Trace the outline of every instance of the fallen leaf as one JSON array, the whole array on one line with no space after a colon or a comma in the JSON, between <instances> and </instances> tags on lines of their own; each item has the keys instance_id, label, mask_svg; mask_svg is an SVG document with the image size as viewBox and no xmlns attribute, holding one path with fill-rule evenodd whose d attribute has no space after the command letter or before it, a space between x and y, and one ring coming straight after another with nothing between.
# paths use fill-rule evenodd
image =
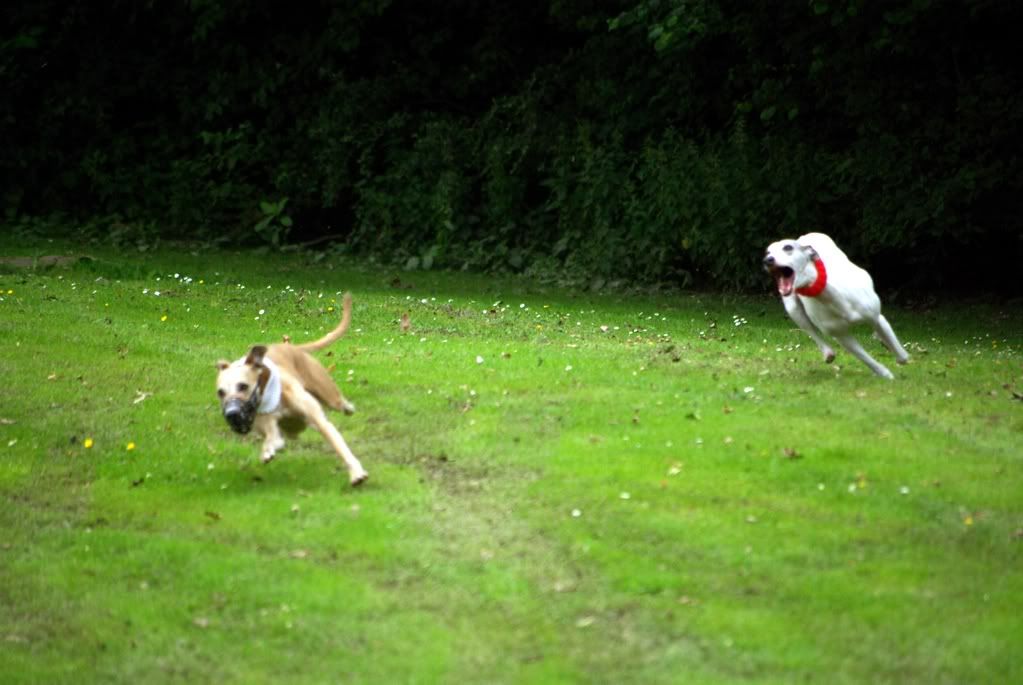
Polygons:
<instances>
[{"instance_id":1,"label":"fallen leaf","mask_svg":"<svg viewBox=\"0 0 1023 685\"><path fill-rule=\"evenodd\" d=\"M795 460L803 457L796 449L788 447L783 448L783 453L786 458Z\"/></svg>"},{"instance_id":2,"label":"fallen leaf","mask_svg":"<svg viewBox=\"0 0 1023 685\"><path fill-rule=\"evenodd\" d=\"M133 404L138 404L145 400L152 395L152 393L139 390L137 390L137 397L133 400Z\"/></svg>"},{"instance_id":3,"label":"fallen leaf","mask_svg":"<svg viewBox=\"0 0 1023 685\"><path fill-rule=\"evenodd\" d=\"M400 331L404 333L409 331L410 327L410 319L409 314L406 312L401 315L400 324Z\"/></svg>"},{"instance_id":4,"label":"fallen leaf","mask_svg":"<svg viewBox=\"0 0 1023 685\"><path fill-rule=\"evenodd\" d=\"M193 620L193 624L198 627L204 629L208 627L210 622L208 618L204 617L197 617Z\"/></svg>"},{"instance_id":5,"label":"fallen leaf","mask_svg":"<svg viewBox=\"0 0 1023 685\"><path fill-rule=\"evenodd\" d=\"M297 559L305 559L308 555L308 551L303 549L298 549L291 552L290 557Z\"/></svg>"},{"instance_id":6,"label":"fallen leaf","mask_svg":"<svg viewBox=\"0 0 1023 685\"><path fill-rule=\"evenodd\" d=\"M221 515L217 512L206 510L205 515L213 520L218 521L221 519Z\"/></svg>"}]
</instances>

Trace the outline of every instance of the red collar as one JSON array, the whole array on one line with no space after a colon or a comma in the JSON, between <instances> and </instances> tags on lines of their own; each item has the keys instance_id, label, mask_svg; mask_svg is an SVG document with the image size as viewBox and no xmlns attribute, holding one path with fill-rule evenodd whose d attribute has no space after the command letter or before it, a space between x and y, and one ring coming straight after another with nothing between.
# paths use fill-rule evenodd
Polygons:
<instances>
[{"instance_id":1,"label":"red collar","mask_svg":"<svg viewBox=\"0 0 1023 685\"><path fill-rule=\"evenodd\" d=\"M823 291L827 284L827 274L824 263L819 257L815 257L813 261L815 267L817 271L817 278L813 284L796 289L797 294L807 297L818 297Z\"/></svg>"}]
</instances>

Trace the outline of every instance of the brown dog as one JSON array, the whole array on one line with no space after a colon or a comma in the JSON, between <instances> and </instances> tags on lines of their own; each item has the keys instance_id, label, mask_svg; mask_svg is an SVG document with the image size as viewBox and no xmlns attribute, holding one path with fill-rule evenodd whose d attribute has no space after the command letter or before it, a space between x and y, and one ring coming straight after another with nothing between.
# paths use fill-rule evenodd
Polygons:
<instances>
[{"instance_id":1,"label":"brown dog","mask_svg":"<svg viewBox=\"0 0 1023 685\"><path fill-rule=\"evenodd\" d=\"M347 292L344 297L342 321L334 330L315 342L293 345L289 342L264 346L253 346L245 357L233 362L218 361L217 392L224 418L235 432L246 435L253 427L264 440L261 453L263 463L270 462L285 443L281 434L282 430L292 439L310 424L319 431L334 449L348 470L351 484L356 487L368 478L368 474L348 446L338 430L327 418L322 405L351 415L356 408L345 399L325 368L308 353L325 348L343 336L349 326L351 318L351 296Z\"/></svg>"}]
</instances>

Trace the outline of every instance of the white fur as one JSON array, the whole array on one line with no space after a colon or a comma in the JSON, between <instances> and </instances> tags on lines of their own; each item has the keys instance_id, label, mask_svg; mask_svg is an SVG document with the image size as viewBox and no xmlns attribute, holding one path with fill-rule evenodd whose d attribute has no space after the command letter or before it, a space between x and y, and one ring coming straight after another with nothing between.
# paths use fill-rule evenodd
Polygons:
<instances>
[{"instance_id":1,"label":"white fur","mask_svg":"<svg viewBox=\"0 0 1023 685\"><path fill-rule=\"evenodd\" d=\"M780 240L768 246L764 261L765 266L770 270L786 267L793 269L794 279L790 286L779 283L779 289L785 309L794 322L814 339L828 364L834 360L835 353L822 337L822 332L835 337L844 348L862 361L878 375L890 379L894 377L888 369L870 356L850 333L850 329L857 324L869 323L884 345L893 352L899 364L905 364L910 358L881 312L881 305L868 272L853 263L829 236L821 233L809 233L796 240ZM813 260L815 254L823 262L827 276L827 286L817 297L807 297L797 293L796 289L809 286L816 281L818 273Z\"/></svg>"}]
</instances>

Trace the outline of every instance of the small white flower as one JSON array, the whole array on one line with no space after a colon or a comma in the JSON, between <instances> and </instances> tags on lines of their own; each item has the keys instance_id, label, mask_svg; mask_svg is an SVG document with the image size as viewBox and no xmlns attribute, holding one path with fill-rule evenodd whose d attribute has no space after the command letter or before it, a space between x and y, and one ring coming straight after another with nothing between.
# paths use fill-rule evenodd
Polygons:
<instances>
[{"instance_id":1,"label":"small white flower","mask_svg":"<svg viewBox=\"0 0 1023 685\"><path fill-rule=\"evenodd\" d=\"M631 496L629 492L621 492L619 496L621 500L628 500L632 497Z\"/></svg>"},{"instance_id":2,"label":"small white flower","mask_svg":"<svg viewBox=\"0 0 1023 685\"><path fill-rule=\"evenodd\" d=\"M751 386L748 386L744 387L743 392L746 394L752 393L755 389L755 388Z\"/></svg>"},{"instance_id":3,"label":"small white flower","mask_svg":"<svg viewBox=\"0 0 1023 685\"><path fill-rule=\"evenodd\" d=\"M568 372L572 371L573 368L571 364L567 365L566 364L565 371Z\"/></svg>"},{"instance_id":4,"label":"small white flower","mask_svg":"<svg viewBox=\"0 0 1023 685\"><path fill-rule=\"evenodd\" d=\"M259 315L263 315L265 313L265 309L260 309L258 313Z\"/></svg>"},{"instance_id":5,"label":"small white flower","mask_svg":"<svg viewBox=\"0 0 1023 685\"><path fill-rule=\"evenodd\" d=\"M579 518L582 514L581 510L576 508L571 511L571 516L575 518Z\"/></svg>"},{"instance_id":6,"label":"small white flower","mask_svg":"<svg viewBox=\"0 0 1023 685\"><path fill-rule=\"evenodd\" d=\"M907 486L901 486L899 492L900 490L900 494L904 495L908 495L910 491L909 487Z\"/></svg>"},{"instance_id":7,"label":"small white flower","mask_svg":"<svg viewBox=\"0 0 1023 685\"><path fill-rule=\"evenodd\" d=\"M484 359L481 355L477 355L475 359L476 363L479 364L483 364L485 360Z\"/></svg>"}]
</instances>

